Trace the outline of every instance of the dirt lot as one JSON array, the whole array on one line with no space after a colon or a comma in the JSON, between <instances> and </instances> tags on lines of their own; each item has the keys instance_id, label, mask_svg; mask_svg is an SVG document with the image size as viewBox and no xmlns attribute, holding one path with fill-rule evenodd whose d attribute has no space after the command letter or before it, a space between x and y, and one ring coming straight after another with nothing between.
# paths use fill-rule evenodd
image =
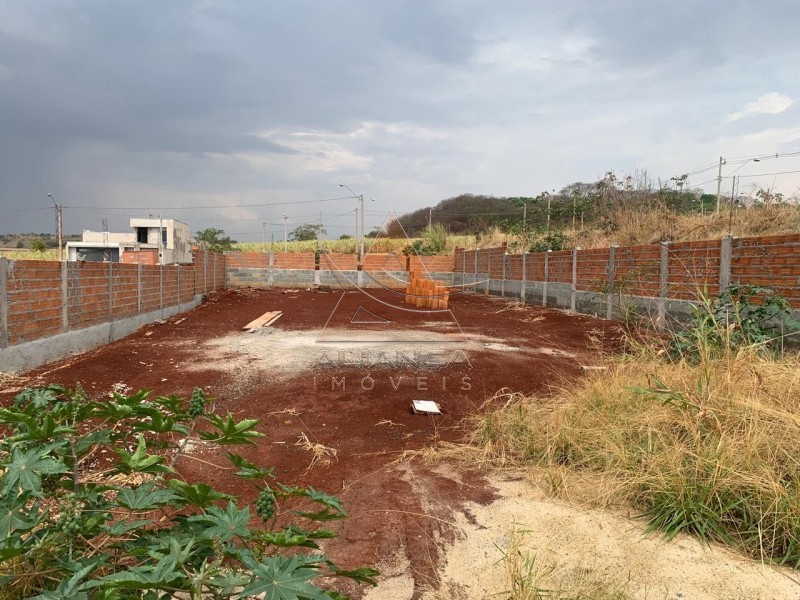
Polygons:
<instances>
[{"instance_id":1,"label":"dirt lot","mask_svg":"<svg viewBox=\"0 0 800 600\"><path fill-rule=\"evenodd\" d=\"M360 292L287 292L244 289L217 294L192 311L140 329L135 334L104 347L26 373L24 385L58 382L71 387L79 382L88 393L101 395L117 384L188 396L194 386L201 386L217 399L217 409L231 411L238 417L259 417L266 439L243 455L275 467L279 481L307 484L341 496L352 518L338 524L341 536L326 548L342 566L377 565L389 574L404 574L404 589L395 595L387 588L376 597L416 597L439 586L438 564L443 540L452 540L454 511L470 514L464 503L487 504L495 494L477 473L441 474L412 463L393 464L403 451L421 448L440 440L460 440L462 419L477 411L502 388L525 392L540 391L567 378L581 376L581 365L597 362L597 347L613 344L618 332L614 323L532 307L521 308L508 301L469 294L454 296L450 305L457 324L411 312L392 315L392 330L376 341L334 335L348 328L347 317L365 305L370 312L380 312L380 305L368 306ZM245 496L253 495L252 487L207 465L217 461L215 448L197 448L177 465L186 478L212 477L224 491ZM336 451L336 456L310 467L312 455L295 444L301 434ZM242 326L270 309L284 312L274 327L253 333L242 332ZM441 416L413 415L408 408L413 399L436 400L444 410ZM384 325L359 318L354 331L386 334ZM322 333L337 341L320 341Z\"/></svg>"}]
</instances>

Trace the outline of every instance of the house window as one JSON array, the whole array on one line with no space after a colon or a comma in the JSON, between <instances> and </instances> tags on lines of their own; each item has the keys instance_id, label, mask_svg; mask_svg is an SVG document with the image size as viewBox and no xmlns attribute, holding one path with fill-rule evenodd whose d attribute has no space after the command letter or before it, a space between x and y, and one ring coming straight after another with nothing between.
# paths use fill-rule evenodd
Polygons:
<instances>
[{"instance_id":1,"label":"house window","mask_svg":"<svg viewBox=\"0 0 800 600\"><path fill-rule=\"evenodd\" d=\"M166 228L162 228L162 235L161 242L162 246L166 247L167 243L167 232Z\"/></svg>"},{"instance_id":2,"label":"house window","mask_svg":"<svg viewBox=\"0 0 800 600\"><path fill-rule=\"evenodd\" d=\"M136 230L136 239L137 243L144 244L148 243L148 232L147 228L143 227L137 227Z\"/></svg>"}]
</instances>

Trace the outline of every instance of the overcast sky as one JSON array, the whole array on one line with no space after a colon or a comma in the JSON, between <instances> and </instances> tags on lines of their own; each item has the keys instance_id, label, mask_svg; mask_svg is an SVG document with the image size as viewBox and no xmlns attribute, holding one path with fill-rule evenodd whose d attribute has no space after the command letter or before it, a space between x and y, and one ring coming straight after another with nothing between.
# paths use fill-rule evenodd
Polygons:
<instances>
[{"instance_id":1,"label":"overcast sky","mask_svg":"<svg viewBox=\"0 0 800 600\"><path fill-rule=\"evenodd\" d=\"M800 44L797 33L800 5L796 0L740 1L637 0L481 1L248 1L0 0L0 231L52 231L53 211L8 212L47 207L49 191L65 206L65 232L100 228L104 215L114 230L127 230L127 217L157 213L187 221L193 230L217 225L242 240L260 240L263 220L279 239L283 212L289 215L289 227L322 215L331 236L354 232L354 200L308 202L347 195L340 182L369 198L368 226L380 224L388 210L409 211L457 194L532 195L574 182L595 180L608 170L647 169L651 176L667 178L713 165L720 158L800 151ZM774 184L789 196L798 192L799 173L742 178L741 191ZM736 175L800 170L800 155L747 164ZM176 207L221 206L303 201L296 205L181 210ZM716 178L716 168L691 176L693 186ZM716 192L715 181L703 187Z\"/></svg>"}]
</instances>

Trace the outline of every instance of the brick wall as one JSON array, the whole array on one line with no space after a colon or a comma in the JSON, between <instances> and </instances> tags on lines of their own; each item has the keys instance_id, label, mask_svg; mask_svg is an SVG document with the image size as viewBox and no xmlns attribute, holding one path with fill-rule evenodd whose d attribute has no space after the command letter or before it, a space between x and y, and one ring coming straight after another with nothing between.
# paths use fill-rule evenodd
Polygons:
<instances>
[{"instance_id":1,"label":"brick wall","mask_svg":"<svg viewBox=\"0 0 800 600\"><path fill-rule=\"evenodd\" d=\"M455 256L420 256L412 255L409 260L411 271L419 271L426 270L430 273L439 272L452 272L455 261Z\"/></svg>"},{"instance_id":2,"label":"brick wall","mask_svg":"<svg viewBox=\"0 0 800 600\"><path fill-rule=\"evenodd\" d=\"M665 256L666 298L691 301L701 295L716 295L720 291L723 245L730 243L730 260L729 283L767 287L789 300L794 308L800 308L800 234L774 236L648 245L614 248L614 282L609 281L609 260L612 252L609 248L578 250L574 285L577 291L603 293L610 290L626 295L658 298L661 294L662 264L662 246ZM453 253L453 273L484 274L490 269L490 279L503 279L502 265L505 261L505 280L522 280L523 259L521 254L506 254L503 247L469 250L458 248ZM548 262L548 282L573 285L573 261L571 249L547 253L527 253L525 257L525 280L529 282L545 282L545 254Z\"/></svg>"},{"instance_id":3,"label":"brick wall","mask_svg":"<svg viewBox=\"0 0 800 600\"><path fill-rule=\"evenodd\" d=\"M196 250L193 265L164 265L80 262L35 261L29 260L10 261L0 258L0 348L48 337L57 334L189 302L198 294L225 287L225 259L223 255Z\"/></svg>"},{"instance_id":4,"label":"brick wall","mask_svg":"<svg viewBox=\"0 0 800 600\"><path fill-rule=\"evenodd\" d=\"M269 264L269 258L268 254L260 253L230 252L226 252L225 257L228 268L268 268Z\"/></svg>"},{"instance_id":5,"label":"brick wall","mask_svg":"<svg viewBox=\"0 0 800 600\"><path fill-rule=\"evenodd\" d=\"M325 253L320 255L320 259L319 266L320 270L357 270L358 266L358 258L356 254Z\"/></svg>"}]
</instances>

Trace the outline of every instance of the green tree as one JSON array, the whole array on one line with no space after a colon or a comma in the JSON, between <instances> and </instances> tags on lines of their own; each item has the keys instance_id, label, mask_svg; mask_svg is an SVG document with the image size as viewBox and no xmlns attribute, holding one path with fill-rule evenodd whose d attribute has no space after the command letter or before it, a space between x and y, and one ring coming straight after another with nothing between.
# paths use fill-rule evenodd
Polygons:
<instances>
[{"instance_id":1,"label":"green tree","mask_svg":"<svg viewBox=\"0 0 800 600\"><path fill-rule=\"evenodd\" d=\"M30 242L30 249L35 252L44 253L47 249L47 245L41 238L37 238Z\"/></svg>"},{"instance_id":2,"label":"green tree","mask_svg":"<svg viewBox=\"0 0 800 600\"><path fill-rule=\"evenodd\" d=\"M195 242L201 249L216 252L234 251L233 243L229 236L225 235L224 229L208 228L202 231L198 231L195 236Z\"/></svg>"},{"instance_id":3,"label":"green tree","mask_svg":"<svg viewBox=\"0 0 800 600\"><path fill-rule=\"evenodd\" d=\"M289 235L289 239L293 241L306 241L317 240L320 236L325 235L326 231L321 224L303 224L294 229Z\"/></svg>"}]
</instances>

